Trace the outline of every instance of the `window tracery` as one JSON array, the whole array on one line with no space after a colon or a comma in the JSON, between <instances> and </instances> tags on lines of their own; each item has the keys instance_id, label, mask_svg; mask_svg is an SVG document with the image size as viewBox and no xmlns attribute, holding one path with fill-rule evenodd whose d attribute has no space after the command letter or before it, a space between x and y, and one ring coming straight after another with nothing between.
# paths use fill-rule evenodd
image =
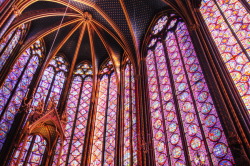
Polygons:
<instances>
[{"instance_id":1,"label":"window tracery","mask_svg":"<svg viewBox=\"0 0 250 166\"><path fill-rule=\"evenodd\" d=\"M32 165L37 166L41 165L42 160L44 155L47 143L47 142L42 136L38 135L29 135L26 140L22 141L19 146L15 152L15 153L12 160L11 159L10 165Z\"/></svg>"},{"instance_id":2,"label":"window tracery","mask_svg":"<svg viewBox=\"0 0 250 166\"><path fill-rule=\"evenodd\" d=\"M44 56L44 48L42 42L39 40L34 43L33 45L20 55L19 59L15 63L3 84L3 85L0 89L0 121L1 125L0 130L0 150L4 142L14 120L14 118L19 109L24 98L27 92L32 79L40 63Z\"/></svg>"},{"instance_id":3,"label":"window tracery","mask_svg":"<svg viewBox=\"0 0 250 166\"><path fill-rule=\"evenodd\" d=\"M66 140L64 141L62 153L59 161L60 164L65 163L65 165L80 165L82 161L82 157L84 153L83 150L86 132L87 125L91 99L93 84L93 78L92 80L93 74L92 67L89 63L85 62L78 65L74 73L73 79L68 99L67 104L66 111L67 121L65 134ZM56 162L55 160L59 160L57 154L54 158L54 162ZM55 151L59 151L60 146L58 145Z\"/></svg>"},{"instance_id":4,"label":"window tracery","mask_svg":"<svg viewBox=\"0 0 250 166\"><path fill-rule=\"evenodd\" d=\"M64 86L65 78L66 78L66 74L68 71L68 64L64 58L65 57L60 56L56 56L50 61L49 65L45 70L41 79L38 87L34 96L33 102L32 105L35 106L36 106L40 103L38 102L46 103L50 103L48 102L50 98L53 98L53 100L56 104L57 105L60 98L61 93Z\"/></svg>"},{"instance_id":5,"label":"window tracery","mask_svg":"<svg viewBox=\"0 0 250 166\"><path fill-rule=\"evenodd\" d=\"M124 75L124 86L123 84L124 90L124 102L123 100L124 106L123 110L124 112L124 116L123 114L124 120L124 125L123 123L124 131L124 141L123 146L124 144L124 150L123 165L136 165L138 164L137 157L137 153L138 149L137 144L137 123L136 116L135 87L134 72L132 64L128 61L125 66Z\"/></svg>"},{"instance_id":6,"label":"window tracery","mask_svg":"<svg viewBox=\"0 0 250 166\"><path fill-rule=\"evenodd\" d=\"M114 67L111 61L108 61L106 65L102 69L100 73L99 91L98 100L95 118L95 127L94 132L92 149L91 156L91 161L90 165L100 165L102 162L105 165L112 165L114 164L116 144L116 127L117 105L117 90L118 88L116 75L114 71Z\"/></svg>"},{"instance_id":7,"label":"window tracery","mask_svg":"<svg viewBox=\"0 0 250 166\"><path fill-rule=\"evenodd\" d=\"M200 165L221 165L226 164L233 165L234 161L227 143L221 124L211 97L190 37L186 26L180 18L173 14L162 16L152 29L152 33L149 41L146 60L148 80L151 118L154 150L156 163L159 165L184 165L191 162Z\"/></svg>"},{"instance_id":8,"label":"window tracery","mask_svg":"<svg viewBox=\"0 0 250 166\"><path fill-rule=\"evenodd\" d=\"M27 30L27 24L23 24L8 34L6 38L1 42L0 49L0 72L2 68L14 49L21 40L25 34Z\"/></svg>"},{"instance_id":9,"label":"window tracery","mask_svg":"<svg viewBox=\"0 0 250 166\"><path fill-rule=\"evenodd\" d=\"M250 34L250 15L246 9L243 5L239 0L221 0L217 1L213 0L203 0L201 6L200 11L204 19L218 49L221 55L223 61L227 69L231 76L233 81L237 88L248 111L250 112L250 49L250 44L249 40Z\"/></svg>"}]
</instances>

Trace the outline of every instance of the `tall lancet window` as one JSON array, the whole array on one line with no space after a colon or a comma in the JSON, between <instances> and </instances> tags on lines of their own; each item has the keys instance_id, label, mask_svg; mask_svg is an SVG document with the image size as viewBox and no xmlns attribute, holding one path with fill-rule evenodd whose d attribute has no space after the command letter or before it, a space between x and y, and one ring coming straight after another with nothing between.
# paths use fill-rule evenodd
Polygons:
<instances>
[{"instance_id":1,"label":"tall lancet window","mask_svg":"<svg viewBox=\"0 0 250 166\"><path fill-rule=\"evenodd\" d=\"M86 130L88 119L91 98L92 94L93 82L93 74L92 67L88 62L84 62L79 64L76 69L73 76L73 80L71 86L68 98L66 110L67 121L65 133L66 139L63 144L63 148L60 159L59 161L61 165L81 165L83 155L85 154L83 150L85 141ZM55 155L54 162L57 162L59 156ZM58 152L60 148L60 144L56 147Z\"/></svg>"},{"instance_id":2,"label":"tall lancet window","mask_svg":"<svg viewBox=\"0 0 250 166\"><path fill-rule=\"evenodd\" d=\"M38 87L35 94L33 101L33 106L37 106L39 103L40 102L48 103L48 102L52 97L54 101L57 104L60 98L61 93L64 86L65 78L66 78L66 74L68 71L68 64L64 58L64 57L60 55L53 58L50 62L48 66L45 70L41 79Z\"/></svg>"},{"instance_id":3,"label":"tall lancet window","mask_svg":"<svg viewBox=\"0 0 250 166\"><path fill-rule=\"evenodd\" d=\"M200 11L215 42L221 55L222 59L234 82L242 99L250 114L250 49L250 15L246 8L243 5L241 1L237 0L203 0L201 5Z\"/></svg>"},{"instance_id":4,"label":"tall lancet window","mask_svg":"<svg viewBox=\"0 0 250 166\"><path fill-rule=\"evenodd\" d=\"M135 89L134 70L132 64L128 61L125 66L123 76L124 79L123 84L124 89L123 94L124 92L123 105L123 120L124 118L123 125L123 137L124 141L123 146L124 146L123 159L123 165L127 166L134 165L138 165L137 156L137 135L136 116Z\"/></svg>"},{"instance_id":5,"label":"tall lancet window","mask_svg":"<svg viewBox=\"0 0 250 166\"><path fill-rule=\"evenodd\" d=\"M3 40L0 46L0 72L6 61L10 56L12 52L15 48L17 46L18 42L20 42L25 35L25 34L27 30L27 24L22 24L14 30L9 33Z\"/></svg>"},{"instance_id":6,"label":"tall lancet window","mask_svg":"<svg viewBox=\"0 0 250 166\"><path fill-rule=\"evenodd\" d=\"M156 165L188 165L192 164L201 165L233 165L234 161L226 139L215 107L208 88L189 34L186 26L182 19L173 14L169 15L165 15L158 19L152 30L151 37L148 45L147 52L146 61L148 80L150 107L154 152Z\"/></svg>"},{"instance_id":7,"label":"tall lancet window","mask_svg":"<svg viewBox=\"0 0 250 166\"><path fill-rule=\"evenodd\" d=\"M32 79L36 71L39 64L43 58L44 54L44 49L43 45L41 41L36 41L32 46L22 53L10 71L2 86L0 86L0 125L0 151L2 148L2 146L5 141L7 134L10 129L13 122L15 116L19 109L23 99L27 92Z\"/></svg>"},{"instance_id":8,"label":"tall lancet window","mask_svg":"<svg viewBox=\"0 0 250 166\"><path fill-rule=\"evenodd\" d=\"M10 165L14 165L31 166L29 165L36 166L40 166L42 163L44 153L45 153L47 142L42 136L38 135L31 135L27 137L19 144L19 145L13 156L11 162L10 160Z\"/></svg>"},{"instance_id":9,"label":"tall lancet window","mask_svg":"<svg viewBox=\"0 0 250 166\"><path fill-rule=\"evenodd\" d=\"M110 60L102 69L99 75L100 80L99 81L99 89L97 109L96 108L95 119L94 132L91 159L90 165L115 165L114 161L115 161L116 134L116 130L117 100L117 91L118 85L115 71L114 70L114 66Z\"/></svg>"}]
</instances>

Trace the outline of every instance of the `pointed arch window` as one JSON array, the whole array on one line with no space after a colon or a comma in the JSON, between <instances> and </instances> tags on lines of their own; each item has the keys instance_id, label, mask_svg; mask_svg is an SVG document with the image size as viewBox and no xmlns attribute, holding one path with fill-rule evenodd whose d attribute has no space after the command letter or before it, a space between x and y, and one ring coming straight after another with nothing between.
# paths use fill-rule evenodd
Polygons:
<instances>
[{"instance_id":1,"label":"pointed arch window","mask_svg":"<svg viewBox=\"0 0 250 166\"><path fill-rule=\"evenodd\" d=\"M123 130L124 134L123 149L123 165L138 165L137 156L137 149L138 151L137 144L137 127L136 112L135 89L134 70L132 65L130 61L127 61L124 69L124 88L123 115L124 119Z\"/></svg>"},{"instance_id":2,"label":"pointed arch window","mask_svg":"<svg viewBox=\"0 0 250 166\"><path fill-rule=\"evenodd\" d=\"M93 141L91 157L91 161L90 165L114 165L116 145L116 130L117 100L117 88L118 90L117 80L113 65L110 60L102 69L100 73L99 90L97 107L95 116L95 120Z\"/></svg>"},{"instance_id":3,"label":"pointed arch window","mask_svg":"<svg viewBox=\"0 0 250 166\"><path fill-rule=\"evenodd\" d=\"M67 121L65 134L66 138L64 142L62 153L59 160L60 164L65 163L65 165L81 165L83 155L85 154L83 151L85 138L88 119L91 98L92 94L93 82L93 74L92 67L88 62L83 62L77 66L76 70L75 70L71 87L67 103L66 111ZM58 156L56 155L53 162L57 162ZM57 146L56 151L59 151L60 146Z\"/></svg>"},{"instance_id":4,"label":"pointed arch window","mask_svg":"<svg viewBox=\"0 0 250 166\"><path fill-rule=\"evenodd\" d=\"M37 166L41 165L44 153L45 153L47 142L42 136L38 135L29 135L25 140L21 142L14 155L10 163L10 165L20 165L24 166L28 165Z\"/></svg>"},{"instance_id":5,"label":"pointed arch window","mask_svg":"<svg viewBox=\"0 0 250 166\"><path fill-rule=\"evenodd\" d=\"M148 79L149 94L152 131L155 161L159 165L184 165L194 163L197 165L221 165L226 164L233 165L234 161L226 139L215 107L208 88L189 34L186 26L182 19L173 14L161 16L153 27L147 50L146 62Z\"/></svg>"},{"instance_id":6,"label":"pointed arch window","mask_svg":"<svg viewBox=\"0 0 250 166\"><path fill-rule=\"evenodd\" d=\"M0 130L0 149L2 149L2 146L10 129L16 114L21 105L22 101L24 98L27 92L32 79L38 67L44 56L44 48L43 44L40 40L35 42L32 46L22 53L10 71L1 88L0 89L0 125L1 123Z\"/></svg>"},{"instance_id":7,"label":"pointed arch window","mask_svg":"<svg viewBox=\"0 0 250 166\"><path fill-rule=\"evenodd\" d=\"M56 104L57 105L60 98L61 93L64 86L64 84L67 72L68 72L68 64L64 57L60 55L58 55L51 60L48 66L45 70L41 79L38 87L35 94L32 105L36 107L39 103L40 102L44 103L48 103L49 99L52 98L53 98L53 100Z\"/></svg>"},{"instance_id":8,"label":"pointed arch window","mask_svg":"<svg viewBox=\"0 0 250 166\"><path fill-rule=\"evenodd\" d=\"M250 36L250 14L247 10L243 5L241 1L237 0L203 0L201 6L200 11L205 21L214 41L217 46L222 58L222 60L231 76L234 83L239 92L246 107L250 114L250 49L250 44L249 40Z\"/></svg>"},{"instance_id":9,"label":"pointed arch window","mask_svg":"<svg viewBox=\"0 0 250 166\"><path fill-rule=\"evenodd\" d=\"M2 42L0 46L0 72L2 68L7 60L10 56L12 52L20 41L24 38L25 34L26 34L28 25L27 24L23 24L21 25L11 32L6 37Z\"/></svg>"}]
</instances>

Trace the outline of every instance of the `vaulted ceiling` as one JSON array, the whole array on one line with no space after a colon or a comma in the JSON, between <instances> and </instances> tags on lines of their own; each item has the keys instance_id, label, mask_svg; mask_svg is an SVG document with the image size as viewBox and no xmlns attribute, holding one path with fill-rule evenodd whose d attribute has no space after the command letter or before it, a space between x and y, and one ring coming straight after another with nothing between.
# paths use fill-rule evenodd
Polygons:
<instances>
[{"instance_id":1,"label":"vaulted ceiling","mask_svg":"<svg viewBox=\"0 0 250 166\"><path fill-rule=\"evenodd\" d=\"M16 18L12 24L12 27L19 25L20 23L31 22L30 26L30 30L22 49L26 49L30 44L41 37L44 39L46 47L46 52L52 54L63 53L67 58L70 64L75 54L76 58L76 64L86 59L98 67L109 57L111 57L114 63L119 66L122 56L125 54L131 57L132 61L136 61L138 55L140 50L140 45L154 15L160 11L168 7L164 0L44 0L40 1L36 0L24 0L18 4L21 14Z\"/></svg>"}]
</instances>

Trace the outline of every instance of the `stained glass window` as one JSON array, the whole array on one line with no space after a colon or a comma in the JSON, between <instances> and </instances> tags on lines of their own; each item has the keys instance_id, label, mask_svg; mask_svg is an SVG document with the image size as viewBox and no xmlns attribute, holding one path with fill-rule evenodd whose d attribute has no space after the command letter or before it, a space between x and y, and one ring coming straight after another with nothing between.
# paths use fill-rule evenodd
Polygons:
<instances>
[{"instance_id":1,"label":"stained glass window","mask_svg":"<svg viewBox=\"0 0 250 166\"><path fill-rule=\"evenodd\" d=\"M0 46L0 72L4 65L7 59L8 59L12 52L26 32L27 30L27 24L23 24L8 34L6 38L4 38Z\"/></svg>"},{"instance_id":2,"label":"stained glass window","mask_svg":"<svg viewBox=\"0 0 250 166\"><path fill-rule=\"evenodd\" d=\"M67 103L66 111L67 121L65 134L66 138L64 142L63 149L60 159L60 164L65 163L65 165L81 165L82 157L84 153L83 150L87 124L88 120L92 90L93 84L92 75L93 77L92 67L89 63L85 62L77 66L77 68L74 73L73 80L70 91ZM54 163L55 161L59 157L54 157ZM56 147L60 149L60 146Z\"/></svg>"},{"instance_id":3,"label":"stained glass window","mask_svg":"<svg viewBox=\"0 0 250 166\"><path fill-rule=\"evenodd\" d=\"M38 102L48 103L48 101L53 99L53 101L57 104L60 98L61 93L62 89L63 89L67 71L68 71L68 65L64 58L61 56L56 56L50 61L49 65L45 70L42 77L39 85L35 94L33 101L33 106L36 106L40 103Z\"/></svg>"},{"instance_id":4,"label":"stained glass window","mask_svg":"<svg viewBox=\"0 0 250 166\"><path fill-rule=\"evenodd\" d=\"M40 41L36 41L33 45L20 55L19 59L16 62L10 71L10 72L3 84L3 85L0 89L0 145L0 149L2 149L2 146L6 138L8 132L13 122L15 116L28 90L29 85L38 66L44 55L44 49L43 45Z\"/></svg>"},{"instance_id":5,"label":"stained glass window","mask_svg":"<svg viewBox=\"0 0 250 166\"><path fill-rule=\"evenodd\" d=\"M123 132L124 130L124 150L123 165L127 166L134 165L138 165L137 156L137 141L136 120L136 115L135 94L135 87L134 72L132 64L128 61L125 68L124 73L124 99L123 104L124 102L124 109L123 107L124 112L123 115L124 119L124 123L123 128L124 126Z\"/></svg>"},{"instance_id":6,"label":"stained glass window","mask_svg":"<svg viewBox=\"0 0 250 166\"><path fill-rule=\"evenodd\" d=\"M95 118L95 126L93 139L93 143L91 157L91 161L90 165L101 165L102 162L105 165L114 165L115 153L116 134L116 130L117 98L117 80L116 75L114 71L114 68L111 61L109 61L100 72L100 76L101 76L99 84L99 90L98 101Z\"/></svg>"},{"instance_id":7,"label":"stained glass window","mask_svg":"<svg viewBox=\"0 0 250 166\"><path fill-rule=\"evenodd\" d=\"M208 27L221 55L222 59L234 82L246 106L250 114L250 50L250 15L247 10L239 0L203 0L201 5L200 11Z\"/></svg>"},{"instance_id":8,"label":"stained glass window","mask_svg":"<svg viewBox=\"0 0 250 166\"><path fill-rule=\"evenodd\" d=\"M150 107L154 152L157 165L189 165L194 162L197 165L222 165L224 164L233 165L234 161L222 128L217 112L210 94L190 37L186 26L182 19L173 14L163 16L158 20L152 30L151 38L149 42L146 60L148 80Z\"/></svg>"},{"instance_id":9,"label":"stained glass window","mask_svg":"<svg viewBox=\"0 0 250 166\"><path fill-rule=\"evenodd\" d=\"M10 165L27 165L37 166L41 165L41 164L46 147L47 143L45 139L39 135L35 135L33 136L28 136L26 140L22 141L19 146L15 152L13 157L10 163Z\"/></svg>"}]
</instances>

